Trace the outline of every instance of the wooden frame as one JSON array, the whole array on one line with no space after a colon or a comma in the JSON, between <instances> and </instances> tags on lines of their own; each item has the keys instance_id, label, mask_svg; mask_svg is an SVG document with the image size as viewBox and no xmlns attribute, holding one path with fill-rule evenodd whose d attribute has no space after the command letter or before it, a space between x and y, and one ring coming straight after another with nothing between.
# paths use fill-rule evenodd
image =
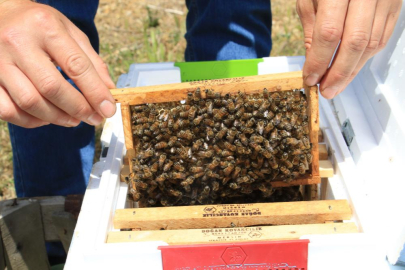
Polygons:
<instances>
[{"instance_id":1,"label":"wooden frame","mask_svg":"<svg viewBox=\"0 0 405 270\"><path fill-rule=\"evenodd\" d=\"M304 88L308 99L310 138L312 145L312 151L313 161L310 175L295 179L288 183L281 181L276 181L271 184L275 187L283 187L297 185L307 185L320 183L321 179L319 171L318 137L319 125L318 92L318 86L308 87L303 83L302 72L288 72L288 73L244 77L198 81L163 85L118 89L112 89L111 92L117 102L121 103L121 109L126 149L133 151L134 145L131 124L131 117L130 106L149 103L156 103L185 100L188 93L198 88L204 89L208 88L213 90L222 94L236 94L240 91L244 91L249 94L261 93L264 88L267 88L270 92L285 91ZM130 158L127 162L132 170ZM204 99L205 93L202 93Z\"/></svg>"}]
</instances>

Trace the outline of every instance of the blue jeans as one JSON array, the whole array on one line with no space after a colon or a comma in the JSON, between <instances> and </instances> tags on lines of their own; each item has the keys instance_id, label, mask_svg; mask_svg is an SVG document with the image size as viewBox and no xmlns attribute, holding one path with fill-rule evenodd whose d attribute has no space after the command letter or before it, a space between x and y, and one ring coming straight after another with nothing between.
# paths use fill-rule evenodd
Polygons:
<instances>
[{"instance_id":1,"label":"blue jeans","mask_svg":"<svg viewBox=\"0 0 405 270\"><path fill-rule=\"evenodd\" d=\"M77 128L67 128L51 125L33 129L26 129L10 124L9 128L13 150L14 172L16 190L19 197L30 196L45 196L75 194L84 193L91 170L94 153L94 128L82 122ZM269 0L209 0L203 1L185 0L189 11L187 18L187 33L185 37L187 41L185 56L186 61L201 61L258 58L269 56L271 48L271 16ZM98 35L94 24L94 20L99 0L40 0L39 2L53 6L64 14L84 32L88 35L95 50L98 51Z\"/></svg>"}]
</instances>

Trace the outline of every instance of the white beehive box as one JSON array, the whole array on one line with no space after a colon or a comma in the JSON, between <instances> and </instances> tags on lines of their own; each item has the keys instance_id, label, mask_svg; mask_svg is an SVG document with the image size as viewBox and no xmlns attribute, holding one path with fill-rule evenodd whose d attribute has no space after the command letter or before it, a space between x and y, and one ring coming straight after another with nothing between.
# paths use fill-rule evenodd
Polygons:
<instances>
[{"instance_id":1,"label":"white beehive box","mask_svg":"<svg viewBox=\"0 0 405 270\"><path fill-rule=\"evenodd\" d=\"M405 216L402 209L405 205L403 170L405 165L405 92L402 88L405 84L405 13L404 8L395 31L386 49L368 63L357 77L344 92L331 102L320 97L320 124L324 134L326 144L332 151L331 155L335 168L335 176L322 184L326 191L324 199L348 199L354 212L353 218L362 233L340 235L312 235L304 238L310 239L308 261L308 269L314 270L335 269L405 269L404 267L392 265L399 261L405 262L405 257L399 257L405 241ZM101 139L106 155L94 166L68 256L65 269L162 269L161 254L157 247L168 244L161 242L150 242L107 244L106 239L108 232L113 231L112 219L116 209L124 208L126 203L127 185L119 181L119 173L125 151L121 115L117 114L107 121ZM171 63L157 63L132 65L128 74L121 76L117 85L121 87L128 87L180 82L180 70ZM304 57L269 57L259 64L259 74L263 74L301 70L304 61Z\"/></svg>"}]
</instances>

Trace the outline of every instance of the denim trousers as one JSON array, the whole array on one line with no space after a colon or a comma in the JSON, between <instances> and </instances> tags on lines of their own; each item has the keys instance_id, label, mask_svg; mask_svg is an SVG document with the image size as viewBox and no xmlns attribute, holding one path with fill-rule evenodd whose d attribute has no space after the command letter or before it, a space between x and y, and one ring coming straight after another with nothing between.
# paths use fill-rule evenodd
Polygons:
<instances>
[{"instance_id":1,"label":"denim trousers","mask_svg":"<svg viewBox=\"0 0 405 270\"><path fill-rule=\"evenodd\" d=\"M68 128L52 125L31 129L27 129L9 124L9 129L13 151L14 173L15 186L18 197L46 196L74 194L81 194L85 191L91 170L94 156L95 128L82 122L78 127ZM187 43L185 54L186 61L203 61L259 58L269 56L271 48L271 13L269 0L186 0L186 4L189 10L186 21L187 32L185 36ZM66 16L88 36L93 47L97 52L99 44L98 36L94 21L98 5L98 0L39 0L38 2L54 7Z\"/></svg>"}]
</instances>

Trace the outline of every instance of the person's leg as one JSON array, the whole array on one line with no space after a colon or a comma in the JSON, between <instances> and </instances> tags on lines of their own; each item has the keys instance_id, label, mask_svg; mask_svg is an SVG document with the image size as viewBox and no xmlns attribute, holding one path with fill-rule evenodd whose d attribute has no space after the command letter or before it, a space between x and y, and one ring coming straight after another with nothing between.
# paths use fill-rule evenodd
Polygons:
<instances>
[{"instance_id":1,"label":"person's leg","mask_svg":"<svg viewBox=\"0 0 405 270\"><path fill-rule=\"evenodd\" d=\"M191 0L185 0L189 11L187 18L187 32L185 36L187 42L187 46L185 56L186 61L203 61L220 60L243 59L267 57L270 53L271 47L271 9L269 0L235 0L231 1L227 0L209 0L205 1Z\"/></svg>"}]
</instances>

